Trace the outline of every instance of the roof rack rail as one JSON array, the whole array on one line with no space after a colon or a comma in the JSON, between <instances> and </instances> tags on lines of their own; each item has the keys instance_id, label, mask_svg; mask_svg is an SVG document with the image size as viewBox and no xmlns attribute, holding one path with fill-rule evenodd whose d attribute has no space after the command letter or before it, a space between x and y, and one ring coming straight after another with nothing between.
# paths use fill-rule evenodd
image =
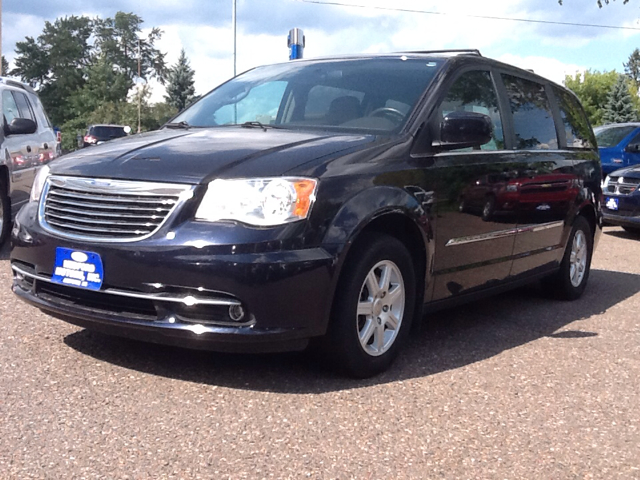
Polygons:
<instances>
[{"instance_id":1,"label":"roof rack rail","mask_svg":"<svg viewBox=\"0 0 640 480\"><path fill-rule=\"evenodd\" d=\"M35 93L34 89L30 86L22 83L18 81L5 77L0 77L0 82L5 84L5 85L23 89L24 90L31 93Z\"/></svg>"},{"instance_id":2,"label":"roof rack rail","mask_svg":"<svg viewBox=\"0 0 640 480\"><path fill-rule=\"evenodd\" d=\"M402 52L399 53L422 54L438 54L442 53L453 54L469 54L473 55L482 56L481 52L477 49L446 49L442 50L417 51Z\"/></svg>"}]
</instances>

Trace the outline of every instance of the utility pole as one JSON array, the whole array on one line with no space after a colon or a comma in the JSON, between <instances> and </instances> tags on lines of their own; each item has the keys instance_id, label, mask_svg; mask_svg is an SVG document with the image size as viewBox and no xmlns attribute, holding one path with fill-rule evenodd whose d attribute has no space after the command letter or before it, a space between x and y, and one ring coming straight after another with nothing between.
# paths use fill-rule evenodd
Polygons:
<instances>
[{"instance_id":1,"label":"utility pole","mask_svg":"<svg viewBox=\"0 0 640 480\"><path fill-rule=\"evenodd\" d=\"M138 124L137 133L140 134L141 132L141 106L142 90L141 67L141 49L140 40L138 37Z\"/></svg>"},{"instance_id":2,"label":"utility pole","mask_svg":"<svg viewBox=\"0 0 640 480\"><path fill-rule=\"evenodd\" d=\"M237 48L236 39L236 0L233 0L232 14L233 34L233 76L235 77L237 73L236 70ZM237 124L237 101L234 105L234 117L233 121Z\"/></svg>"},{"instance_id":3,"label":"utility pole","mask_svg":"<svg viewBox=\"0 0 640 480\"><path fill-rule=\"evenodd\" d=\"M0 0L0 59L2 58L2 0ZM0 76L5 75L3 74L7 73L2 71L2 62L0 61Z\"/></svg>"}]
</instances>

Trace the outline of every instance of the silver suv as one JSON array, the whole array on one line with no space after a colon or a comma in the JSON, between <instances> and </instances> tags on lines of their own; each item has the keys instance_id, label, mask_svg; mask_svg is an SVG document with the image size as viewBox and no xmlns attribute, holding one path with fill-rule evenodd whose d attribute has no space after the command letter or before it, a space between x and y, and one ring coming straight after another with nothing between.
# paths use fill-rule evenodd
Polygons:
<instances>
[{"instance_id":1,"label":"silver suv","mask_svg":"<svg viewBox=\"0 0 640 480\"><path fill-rule=\"evenodd\" d=\"M3 117L0 132L0 144L2 148L0 159L0 246L4 241L9 233L12 210L15 214L22 205L28 201L31 187L37 171L40 166L49 162L57 156L57 138L52 126L36 93L31 87L10 79L0 77L0 95Z\"/></svg>"}]
</instances>

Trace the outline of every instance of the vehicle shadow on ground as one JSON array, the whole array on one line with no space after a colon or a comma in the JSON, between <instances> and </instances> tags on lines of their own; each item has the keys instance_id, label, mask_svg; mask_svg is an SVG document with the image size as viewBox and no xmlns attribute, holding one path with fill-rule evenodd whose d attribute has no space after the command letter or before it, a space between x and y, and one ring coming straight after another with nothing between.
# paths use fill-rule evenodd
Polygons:
<instances>
[{"instance_id":1,"label":"vehicle shadow on ground","mask_svg":"<svg viewBox=\"0 0 640 480\"><path fill-rule=\"evenodd\" d=\"M0 247L0 260L8 260L10 255L10 250L9 241L7 241L1 246Z\"/></svg>"},{"instance_id":2,"label":"vehicle shadow on ground","mask_svg":"<svg viewBox=\"0 0 640 480\"><path fill-rule=\"evenodd\" d=\"M174 379L233 388L294 394L319 393L357 388L428 376L478 362L544 337L549 337L564 342L579 342L597 336L598 332L584 331L577 322L568 329L563 328L568 325L604 312L614 305L640 292L640 275L592 269L589 287L580 301L564 302L544 298L537 284L463 306L430 315L420 330L416 331L400 356L390 370L372 379L356 380L341 377L319 364L309 355L301 353L262 355L234 355L190 350L151 344L118 338L83 330L65 337L65 343L76 350L100 360L138 371Z\"/></svg>"},{"instance_id":3,"label":"vehicle shadow on ground","mask_svg":"<svg viewBox=\"0 0 640 480\"><path fill-rule=\"evenodd\" d=\"M605 230L604 232L605 234L619 238L628 239L640 240L640 234L632 233L628 232L624 230Z\"/></svg>"}]
</instances>

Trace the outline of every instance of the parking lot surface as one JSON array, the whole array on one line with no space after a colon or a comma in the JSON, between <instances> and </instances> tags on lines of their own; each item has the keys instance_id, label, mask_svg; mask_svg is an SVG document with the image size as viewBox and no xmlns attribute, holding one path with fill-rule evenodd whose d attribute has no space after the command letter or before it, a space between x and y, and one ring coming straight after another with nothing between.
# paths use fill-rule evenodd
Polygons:
<instances>
[{"instance_id":1,"label":"parking lot surface","mask_svg":"<svg viewBox=\"0 0 640 480\"><path fill-rule=\"evenodd\" d=\"M303 478L590 479L640 479L640 240L617 228L607 227L594 257L589 287L581 301L563 302L545 299L536 285L432 315L388 372L370 380L356 381L338 377L302 353L261 356L219 354L159 346L105 336L68 325L21 302L10 292L11 276L7 245L0 252L0 478L218 479Z\"/></svg>"}]
</instances>

